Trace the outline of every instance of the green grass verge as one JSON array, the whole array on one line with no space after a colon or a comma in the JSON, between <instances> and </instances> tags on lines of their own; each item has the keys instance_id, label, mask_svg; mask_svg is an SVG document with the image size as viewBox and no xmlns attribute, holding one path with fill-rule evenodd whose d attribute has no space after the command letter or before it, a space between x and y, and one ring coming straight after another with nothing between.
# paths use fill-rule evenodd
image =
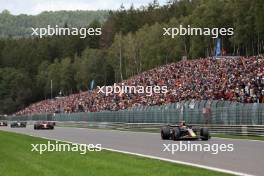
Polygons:
<instances>
[{"instance_id":1,"label":"green grass verge","mask_svg":"<svg viewBox=\"0 0 264 176\"><path fill-rule=\"evenodd\" d=\"M175 176L185 175L208 176L212 176L229 175L224 173L215 172L204 169L176 164L167 162L129 155L112 152L104 150L100 152L89 152L85 155L81 155L77 152L47 152L41 155L36 152L31 152L31 144L43 143L47 143L47 140L18 134L0 131L0 154L1 158L0 167L0 175L7 176L52 176L105 176L150 176Z\"/></svg>"}]
</instances>

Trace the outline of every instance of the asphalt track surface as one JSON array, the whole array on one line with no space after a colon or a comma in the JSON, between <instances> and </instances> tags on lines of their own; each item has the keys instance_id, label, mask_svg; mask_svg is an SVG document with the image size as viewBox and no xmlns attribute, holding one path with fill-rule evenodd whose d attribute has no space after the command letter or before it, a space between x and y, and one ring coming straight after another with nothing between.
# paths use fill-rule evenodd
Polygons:
<instances>
[{"instance_id":1,"label":"asphalt track surface","mask_svg":"<svg viewBox=\"0 0 264 176\"><path fill-rule=\"evenodd\" d=\"M212 152L182 152L178 151L173 154L170 152L164 151L164 144L179 144L180 141L162 141L159 134L151 133L108 130L103 130L60 127L55 127L55 130L34 130L31 125L26 128L20 128L0 127L1 130L25 134L40 137L84 144L102 144L103 148L111 149L115 151L121 151L135 153L141 155L145 155L172 161L172 160L205 166L227 170L236 172L237 175L256 175L260 176L264 175L264 141L257 141L230 139L213 138L208 141L191 141L191 143L210 144L233 144L234 151L230 152L220 152L214 155ZM186 144L187 140L182 142Z\"/></svg>"}]
</instances>

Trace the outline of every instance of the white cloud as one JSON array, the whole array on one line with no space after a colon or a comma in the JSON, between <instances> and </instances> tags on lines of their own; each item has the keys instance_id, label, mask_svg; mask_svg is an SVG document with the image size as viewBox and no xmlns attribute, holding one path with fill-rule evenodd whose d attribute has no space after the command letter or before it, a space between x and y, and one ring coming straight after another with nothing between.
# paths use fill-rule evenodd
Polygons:
<instances>
[{"instance_id":1,"label":"white cloud","mask_svg":"<svg viewBox=\"0 0 264 176\"><path fill-rule=\"evenodd\" d=\"M42 12L43 11L48 11L69 10L83 10L114 9L118 9L122 3L127 8L129 8L132 4L137 8L143 5L147 5L154 0L77 0L73 1L65 0L23 0L25 1L17 0L0 0L0 11L7 9L13 14L22 14L20 13L29 14L37 14ZM159 0L161 4L165 4L166 0Z\"/></svg>"}]
</instances>

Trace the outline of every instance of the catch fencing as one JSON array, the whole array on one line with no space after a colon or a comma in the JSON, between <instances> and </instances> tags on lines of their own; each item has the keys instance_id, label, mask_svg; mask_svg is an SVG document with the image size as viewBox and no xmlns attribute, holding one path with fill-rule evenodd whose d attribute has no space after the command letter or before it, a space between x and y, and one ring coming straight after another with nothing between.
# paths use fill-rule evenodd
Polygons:
<instances>
[{"instance_id":1,"label":"catch fencing","mask_svg":"<svg viewBox=\"0 0 264 176\"><path fill-rule=\"evenodd\" d=\"M264 104L255 103L251 104L246 104L234 102L226 101L187 101L165 105L159 106L144 106L134 107L129 109L116 111L90 112L71 113L69 114L64 113L60 114L46 114L27 116L16 116L8 117L9 120L34 120L69 121L103 122L107 122L134 123L159 123L161 124L176 123L183 120L191 124L202 124L225 125L264 125Z\"/></svg>"}]
</instances>

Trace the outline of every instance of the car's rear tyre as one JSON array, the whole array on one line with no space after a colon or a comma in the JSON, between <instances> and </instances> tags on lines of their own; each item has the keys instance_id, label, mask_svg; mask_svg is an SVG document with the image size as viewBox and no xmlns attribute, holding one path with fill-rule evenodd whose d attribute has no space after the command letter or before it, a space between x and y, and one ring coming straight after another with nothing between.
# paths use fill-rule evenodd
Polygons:
<instances>
[{"instance_id":1,"label":"car's rear tyre","mask_svg":"<svg viewBox=\"0 0 264 176\"><path fill-rule=\"evenodd\" d=\"M163 127L162 126L161 132L161 136L162 140L168 140L170 137L170 128L167 126Z\"/></svg>"},{"instance_id":2,"label":"car's rear tyre","mask_svg":"<svg viewBox=\"0 0 264 176\"><path fill-rule=\"evenodd\" d=\"M175 127L174 129L173 127L173 132L172 139L175 140L179 140L180 138L180 128L179 127Z\"/></svg>"},{"instance_id":3,"label":"car's rear tyre","mask_svg":"<svg viewBox=\"0 0 264 176\"><path fill-rule=\"evenodd\" d=\"M208 128L201 128L200 131L200 135L202 140L208 140L209 138L209 132Z\"/></svg>"}]
</instances>

